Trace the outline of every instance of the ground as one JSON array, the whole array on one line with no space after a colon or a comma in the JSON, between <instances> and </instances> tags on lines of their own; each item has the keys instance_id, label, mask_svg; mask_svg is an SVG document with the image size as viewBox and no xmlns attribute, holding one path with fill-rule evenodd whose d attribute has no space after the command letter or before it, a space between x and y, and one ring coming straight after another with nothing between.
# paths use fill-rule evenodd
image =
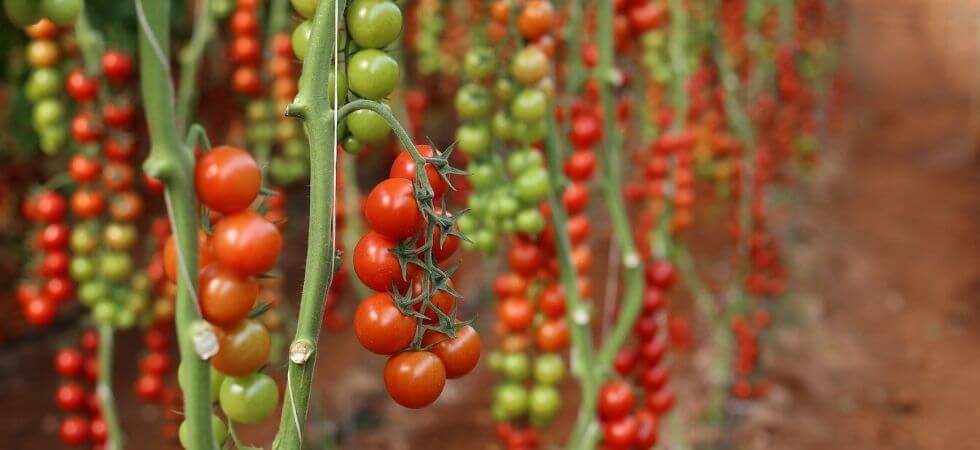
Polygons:
<instances>
[{"instance_id":1,"label":"ground","mask_svg":"<svg viewBox=\"0 0 980 450\"><path fill-rule=\"evenodd\" d=\"M793 280L783 316L766 349L766 368L775 386L767 400L733 409L739 423L732 447L743 449L821 450L825 449L980 450L980 430L976 425L980 391L980 182L976 135L980 51L975 39L980 7L967 0L938 2L853 0L846 2L849 20L843 55L850 86L845 124L828 141L814 179L795 200L787 250ZM349 330L325 337L328 351L317 371L322 393L315 399L325 417L343 419L344 449L492 449L492 425L486 405L493 379L485 367L464 380L451 382L441 400L432 408L413 413L390 405L379 383L382 360L358 350ZM56 381L50 367L53 350L73 337L68 331L3 345L0 349L0 403L8 407L7 417L0 422L0 438L13 449L55 449L57 418L51 399ZM159 410L136 403L130 386L136 372L135 364L120 364L119 393L133 448L149 449L167 448L148 421L159 417ZM693 355L680 391L698 397L699 355ZM120 343L120 361L139 351L132 338ZM553 434L560 436L572 413L566 410ZM271 425L245 434L259 443ZM311 436L325 431L314 426Z\"/></svg>"}]
</instances>

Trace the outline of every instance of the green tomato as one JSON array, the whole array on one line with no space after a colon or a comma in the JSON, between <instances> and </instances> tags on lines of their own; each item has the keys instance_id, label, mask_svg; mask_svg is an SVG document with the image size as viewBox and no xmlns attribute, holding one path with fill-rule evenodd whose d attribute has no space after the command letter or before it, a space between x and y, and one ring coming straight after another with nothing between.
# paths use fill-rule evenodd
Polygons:
<instances>
[{"instance_id":1,"label":"green tomato","mask_svg":"<svg viewBox=\"0 0 980 450\"><path fill-rule=\"evenodd\" d=\"M348 87L347 76L346 72L338 69L336 71L334 66L329 69L327 80L327 98L328 104L332 109L335 99L335 91L339 100L336 102L340 105L346 103Z\"/></svg>"},{"instance_id":2,"label":"green tomato","mask_svg":"<svg viewBox=\"0 0 980 450\"><path fill-rule=\"evenodd\" d=\"M42 100L35 104L32 114L34 128L41 129L52 127L59 124L63 121L65 112L64 107L59 99L52 98L48 98Z\"/></svg>"},{"instance_id":3,"label":"green tomato","mask_svg":"<svg viewBox=\"0 0 980 450\"><path fill-rule=\"evenodd\" d=\"M211 0L210 4L210 8L212 13L215 17L219 19L227 17L232 11L234 6L233 0Z\"/></svg>"},{"instance_id":4,"label":"green tomato","mask_svg":"<svg viewBox=\"0 0 980 450\"><path fill-rule=\"evenodd\" d=\"M211 402L213 403L218 401L223 382L226 378L226 375L209 365L208 368L210 374L209 377L210 384L209 389ZM190 376L185 369L186 366L182 361L178 367L177 373L179 386L184 387L188 386L188 377Z\"/></svg>"},{"instance_id":5,"label":"green tomato","mask_svg":"<svg viewBox=\"0 0 980 450\"><path fill-rule=\"evenodd\" d=\"M468 165L467 169L469 180L475 188L479 189L491 187L498 179L497 175L491 164L483 164L473 161L471 161Z\"/></svg>"},{"instance_id":6,"label":"green tomato","mask_svg":"<svg viewBox=\"0 0 980 450\"><path fill-rule=\"evenodd\" d=\"M499 351L495 350L488 355L487 363L491 370L495 372L501 372L503 367L504 354Z\"/></svg>"},{"instance_id":7,"label":"green tomato","mask_svg":"<svg viewBox=\"0 0 980 450\"><path fill-rule=\"evenodd\" d=\"M548 74L549 64L548 56L539 48L531 46L527 46L516 53L512 61L511 68L511 72L515 79L523 85L533 85L537 83L541 80Z\"/></svg>"},{"instance_id":8,"label":"green tomato","mask_svg":"<svg viewBox=\"0 0 980 450\"><path fill-rule=\"evenodd\" d=\"M461 232L467 235L475 231L477 226L476 220L472 214L466 214L457 219L457 224Z\"/></svg>"},{"instance_id":9,"label":"green tomato","mask_svg":"<svg viewBox=\"0 0 980 450\"><path fill-rule=\"evenodd\" d=\"M56 96L62 91L63 81L61 74L56 69L50 68L40 68L31 72L25 87L27 98L33 102L37 102L45 98Z\"/></svg>"},{"instance_id":10,"label":"green tomato","mask_svg":"<svg viewBox=\"0 0 980 450\"><path fill-rule=\"evenodd\" d=\"M512 352L505 355L503 363L503 371L504 375L508 380L515 381L522 381L528 378L531 372L531 366L530 361L527 355L523 353Z\"/></svg>"},{"instance_id":11,"label":"green tomato","mask_svg":"<svg viewBox=\"0 0 980 450\"><path fill-rule=\"evenodd\" d=\"M309 149L307 141L304 139L302 140L296 140L290 141L284 146L283 153L287 158L299 158L304 159L309 156Z\"/></svg>"},{"instance_id":12,"label":"green tomato","mask_svg":"<svg viewBox=\"0 0 980 450\"><path fill-rule=\"evenodd\" d=\"M267 120L275 116L275 112L271 103L271 102L263 100L250 100L246 105L246 118L252 122L257 122Z\"/></svg>"},{"instance_id":13,"label":"green tomato","mask_svg":"<svg viewBox=\"0 0 980 450\"><path fill-rule=\"evenodd\" d=\"M507 78L498 79L494 86L494 94L499 101L508 102L513 99L516 92L515 84Z\"/></svg>"},{"instance_id":14,"label":"green tomato","mask_svg":"<svg viewBox=\"0 0 980 450\"><path fill-rule=\"evenodd\" d=\"M465 120L477 120L487 118L492 110L492 101L489 92L481 86L476 84L468 83L457 91L454 101L454 105L458 115Z\"/></svg>"},{"instance_id":15,"label":"green tomato","mask_svg":"<svg viewBox=\"0 0 980 450\"><path fill-rule=\"evenodd\" d=\"M464 56L463 65L464 74L470 79L477 81L488 78L494 74L495 65L493 49L482 46L470 49Z\"/></svg>"},{"instance_id":16,"label":"green tomato","mask_svg":"<svg viewBox=\"0 0 980 450\"><path fill-rule=\"evenodd\" d=\"M132 248L137 239L138 231L134 224L113 222L108 224L105 228L104 233L104 241L109 248L115 250L127 250Z\"/></svg>"},{"instance_id":17,"label":"green tomato","mask_svg":"<svg viewBox=\"0 0 980 450\"><path fill-rule=\"evenodd\" d=\"M342 147L344 151L350 154L355 155L359 153L364 150L363 144L358 140L352 136L349 136L344 139L342 143Z\"/></svg>"},{"instance_id":18,"label":"green tomato","mask_svg":"<svg viewBox=\"0 0 980 450\"><path fill-rule=\"evenodd\" d=\"M102 324L111 324L116 314L116 305L109 301L99 301L92 307L92 316L95 321Z\"/></svg>"},{"instance_id":19,"label":"green tomato","mask_svg":"<svg viewBox=\"0 0 980 450\"><path fill-rule=\"evenodd\" d=\"M556 353L546 353L536 357L534 365L534 379L538 384L551 385L556 385L563 379L565 370L565 364L561 356Z\"/></svg>"},{"instance_id":20,"label":"green tomato","mask_svg":"<svg viewBox=\"0 0 980 450\"><path fill-rule=\"evenodd\" d=\"M544 385L537 385L532 388L529 396L528 407L529 413L532 421L539 425L544 425L551 422L559 410L561 403L560 393L554 386Z\"/></svg>"},{"instance_id":21,"label":"green tomato","mask_svg":"<svg viewBox=\"0 0 980 450\"><path fill-rule=\"evenodd\" d=\"M74 253L87 254L95 250L99 244L99 239L97 231L97 227L90 224L82 224L74 228L71 233L69 241L70 247Z\"/></svg>"},{"instance_id":22,"label":"green tomato","mask_svg":"<svg viewBox=\"0 0 980 450\"><path fill-rule=\"evenodd\" d=\"M293 31L291 38L292 47L295 55L301 61L305 59L306 54L312 29L311 21L307 20L300 23Z\"/></svg>"},{"instance_id":23,"label":"green tomato","mask_svg":"<svg viewBox=\"0 0 980 450\"><path fill-rule=\"evenodd\" d=\"M130 328L134 325L136 318L134 311L128 308L128 304L124 307L116 308L115 314L112 320L113 325L117 328L124 329Z\"/></svg>"},{"instance_id":24,"label":"green tomato","mask_svg":"<svg viewBox=\"0 0 980 450\"><path fill-rule=\"evenodd\" d=\"M362 48L382 48L392 43L400 35L402 27L402 13L397 4L389 0L354 0L348 7L346 14L346 20L347 30L353 40Z\"/></svg>"},{"instance_id":25,"label":"green tomato","mask_svg":"<svg viewBox=\"0 0 980 450\"><path fill-rule=\"evenodd\" d=\"M536 168L527 171L518 176L515 182L517 197L526 204L535 205L546 197L549 187L549 181L547 171L543 168Z\"/></svg>"},{"instance_id":26,"label":"green tomato","mask_svg":"<svg viewBox=\"0 0 980 450\"><path fill-rule=\"evenodd\" d=\"M85 305L91 306L108 297L109 291L107 284L99 280L81 282L77 294L80 302Z\"/></svg>"},{"instance_id":27,"label":"green tomato","mask_svg":"<svg viewBox=\"0 0 980 450\"><path fill-rule=\"evenodd\" d=\"M83 0L41 0L40 10L42 15L58 25L65 26L74 24L83 8Z\"/></svg>"},{"instance_id":28,"label":"green tomato","mask_svg":"<svg viewBox=\"0 0 980 450\"><path fill-rule=\"evenodd\" d=\"M39 141L41 150L46 154L51 155L56 153L62 149L66 144L68 140L68 131L62 126L59 125L39 130Z\"/></svg>"},{"instance_id":29,"label":"green tomato","mask_svg":"<svg viewBox=\"0 0 980 450\"><path fill-rule=\"evenodd\" d=\"M311 19L314 15L320 0L291 0L291 3L294 9L302 16L307 19Z\"/></svg>"},{"instance_id":30,"label":"green tomato","mask_svg":"<svg viewBox=\"0 0 980 450\"><path fill-rule=\"evenodd\" d=\"M514 136L514 124L506 112L501 110L495 113L492 119L492 129L495 137L503 141L511 140Z\"/></svg>"},{"instance_id":31,"label":"green tomato","mask_svg":"<svg viewBox=\"0 0 980 450\"><path fill-rule=\"evenodd\" d=\"M290 120L278 121L276 124L276 128L275 132L277 141L287 143L301 140L303 130L301 125L298 121Z\"/></svg>"},{"instance_id":32,"label":"green tomato","mask_svg":"<svg viewBox=\"0 0 980 450\"><path fill-rule=\"evenodd\" d=\"M100 275L109 280L116 281L122 281L129 277L132 272L132 259L128 253L118 252L107 252L99 256L99 271Z\"/></svg>"},{"instance_id":33,"label":"green tomato","mask_svg":"<svg viewBox=\"0 0 980 450\"><path fill-rule=\"evenodd\" d=\"M388 137L391 131L390 127L381 116L373 111L365 109L361 109L353 112L347 116L346 120L348 129L353 137L361 142L370 143L378 142Z\"/></svg>"},{"instance_id":34,"label":"green tomato","mask_svg":"<svg viewBox=\"0 0 980 450\"><path fill-rule=\"evenodd\" d=\"M78 282L82 282L90 280L95 277L97 270L96 265L90 256L76 255L71 260L69 266L69 271L72 278Z\"/></svg>"},{"instance_id":35,"label":"green tomato","mask_svg":"<svg viewBox=\"0 0 980 450\"><path fill-rule=\"evenodd\" d=\"M42 17L41 12L40 3L36 0L4 0L3 6L7 16L11 22L18 26L22 27L34 24Z\"/></svg>"},{"instance_id":36,"label":"green tomato","mask_svg":"<svg viewBox=\"0 0 980 450\"><path fill-rule=\"evenodd\" d=\"M543 120L547 112L548 104L547 97L544 92L539 89L533 88L525 88L518 93L512 101L510 110L512 117L523 122L535 122Z\"/></svg>"},{"instance_id":37,"label":"green tomato","mask_svg":"<svg viewBox=\"0 0 980 450\"><path fill-rule=\"evenodd\" d=\"M540 120L535 122L523 122L519 123L520 135L524 138L525 142L539 142L545 139L547 131L547 125L545 120Z\"/></svg>"},{"instance_id":38,"label":"green tomato","mask_svg":"<svg viewBox=\"0 0 980 450\"><path fill-rule=\"evenodd\" d=\"M489 127L486 123L469 123L461 125L457 130L456 137L458 148L469 156L480 156L486 154L490 148L491 135Z\"/></svg>"},{"instance_id":39,"label":"green tomato","mask_svg":"<svg viewBox=\"0 0 980 450\"><path fill-rule=\"evenodd\" d=\"M227 377L223 382L220 389L219 402L222 409L227 417L234 421L246 424L257 424L271 415L278 402L278 388L275 381L268 375L261 373L256 373L243 377Z\"/></svg>"},{"instance_id":40,"label":"green tomato","mask_svg":"<svg viewBox=\"0 0 980 450\"><path fill-rule=\"evenodd\" d=\"M540 211L534 208L530 208L519 212L514 220L515 222L515 229L520 232L525 234L534 235L541 233L546 225L546 220Z\"/></svg>"},{"instance_id":41,"label":"green tomato","mask_svg":"<svg viewBox=\"0 0 980 450\"><path fill-rule=\"evenodd\" d=\"M222 446L227 437L228 433L226 426L222 419L213 413L211 416L212 428L212 433L215 440L215 448L222 448ZM186 421L182 421L179 427L178 434L179 442L183 448L190 448L190 431Z\"/></svg>"},{"instance_id":42,"label":"green tomato","mask_svg":"<svg viewBox=\"0 0 980 450\"><path fill-rule=\"evenodd\" d=\"M475 248L486 253L495 253L497 249L498 243L497 235L488 229L482 229L472 234L471 239Z\"/></svg>"},{"instance_id":43,"label":"green tomato","mask_svg":"<svg viewBox=\"0 0 980 450\"><path fill-rule=\"evenodd\" d=\"M526 414L528 407L528 393L526 388L516 383L505 383L497 388L495 392L494 401L495 407L499 407L502 413L507 419L511 420L519 418Z\"/></svg>"},{"instance_id":44,"label":"green tomato","mask_svg":"<svg viewBox=\"0 0 980 450\"><path fill-rule=\"evenodd\" d=\"M350 89L360 97L373 100L379 100L391 94L399 82L400 70L397 62L385 52L374 49L365 49L359 51L352 56L348 62L347 71L347 77Z\"/></svg>"},{"instance_id":45,"label":"green tomato","mask_svg":"<svg viewBox=\"0 0 980 450\"><path fill-rule=\"evenodd\" d=\"M543 159L539 152L532 149L523 149L525 150L516 151L510 154L507 159L507 167L511 174L521 174L528 170L542 167L543 163Z\"/></svg>"},{"instance_id":46,"label":"green tomato","mask_svg":"<svg viewBox=\"0 0 980 450\"><path fill-rule=\"evenodd\" d=\"M512 217L517 213L520 208L520 203L512 196L501 190L493 196L491 203L488 208L488 213L495 218L500 219L504 219Z\"/></svg>"},{"instance_id":47,"label":"green tomato","mask_svg":"<svg viewBox=\"0 0 980 450\"><path fill-rule=\"evenodd\" d=\"M138 273L134 274L130 281L130 286L135 292L145 293L149 292L152 287L152 283L148 275L144 273Z\"/></svg>"}]
</instances>

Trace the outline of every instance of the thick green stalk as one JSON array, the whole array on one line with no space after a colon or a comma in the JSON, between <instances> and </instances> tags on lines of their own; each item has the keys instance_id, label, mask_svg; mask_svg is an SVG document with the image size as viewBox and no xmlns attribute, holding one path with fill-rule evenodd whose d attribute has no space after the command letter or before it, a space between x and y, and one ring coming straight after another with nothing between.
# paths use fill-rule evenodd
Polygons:
<instances>
[{"instance_id":1,"label":"thick green stalk","mask_svg":"<svg viewBox=\"0 0 980 450\"><path fill-rule=\"evenodd\" d=\"M302 432L305 426L317 353L317 344L322 324L326 293L336 268L334 212L336 173L336 151L335 116L326 91L328 72L331 68L337 40L337 23L347 3L330 0L321 0L314 17L307 55L303 65L302 76L305 80L294 102L287 109L288 114L301 117L310 146L311 183L308 245L300 307L295 336L290 346L285 395L278 433L273 444L274 449L299 450L302 446Z\"/></svg>"},{"instance_id":2,"label":"thick green stalk","mask_svg":"<svg viewBox=\"0 0 980 450\"><path fill-rule=\"evenodd\" d=\"M177 135L183 135L193 121L193 110L195 109L198 91L197 86L197 80L201 60L214 33L215 22L210 5L211 0L199 0L198 5L198 10L192 35L186 48L180 52L179 57L181 68L180 80L177 97L177 115L180 128Z\"/></svg>"},{"instance_id":3,"label":"thick green stalk","mask_svg":"<svg viewBox=\"0 0 980 450\"><path fill-rule=\"evenodd\" d=\"M115 405L112 389L113 355L113 344L114 330L111 325L102 324L98 326L99 334L98 361L99 369L96 390L100 403L100 409L108 429L108 434L105 446L106 450L123 450L125 439L123 430L119 422L119 418Z\"/></svg>"},{"instance_id":4,"label":"thick green stalk","mask_svg":"<svg viewBox=\"0 0 980 450\"><path fill-rule=\"evenodd\" d=\"M183 147L177 132L177 123L174 109L172 81L170 77L170 0L135 0L140 24L139 45L141 85L150 138L150 153L143 166L147 174L162 181L166 189L165 196L177 243L179 260L178 287L175 315L176 328L181 359L185 375L182 386L184 398L184 412L189 434L189 448L196 450L213 449L215 445L211 428L210 376L208 364L196 353L192 331L200 316L195 300L198 260L197 247L198 219L193 182L193 156L188 148Z\"/></svg>"},{"instance_id":5,"label":"thick green stalk","mask_svg":"<svg viewBox=\"0 0 980 450\"><path fill-rule=\"evenodd\" d=\"M687 44L688 16L682 0L669 0L670 24L668 49L673 75L671 87L671 92L674 114L671 130L677 132L686 124L689 101L687 90L687 83L690 70L686 53Z\"/></svg>"},{"instance_id":6,"label":"thick green stalk","mask_svg":"<svg viewBox=\"0 0 980 450\"><path fill-rule=\"evenodd\" d=\"M567 0L568 14L568 21L565 28L566 35L568 68L566 92L576 93L579 92L587 76L582 59L581 51L582 19L582 0Z\"/></svg>"}]
</instances>

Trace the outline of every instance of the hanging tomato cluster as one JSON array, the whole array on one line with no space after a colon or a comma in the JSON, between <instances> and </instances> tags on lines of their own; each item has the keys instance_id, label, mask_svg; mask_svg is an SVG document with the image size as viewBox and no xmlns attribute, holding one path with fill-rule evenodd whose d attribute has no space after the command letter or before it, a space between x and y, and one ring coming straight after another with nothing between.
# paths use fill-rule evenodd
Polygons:
<instances>
[{"instance_id":1,"label":"hanging tomato cluster","mask_svg":"<svg viewBox=\"0 0 980 450\"><path fill-rule=\"evenodd\" d=\"M54 368L62 380L55 393L55 401L59 410L69 415L61 420L59 434L62 442L68 447L97 446L105 443L108 435L107 425L101 416L100 401L94 386L100 368L96 355L99 344L98 334L91 329L81 333L79 348L70 347L57 350L54 361Z\"/></svg>"}]
</instances>

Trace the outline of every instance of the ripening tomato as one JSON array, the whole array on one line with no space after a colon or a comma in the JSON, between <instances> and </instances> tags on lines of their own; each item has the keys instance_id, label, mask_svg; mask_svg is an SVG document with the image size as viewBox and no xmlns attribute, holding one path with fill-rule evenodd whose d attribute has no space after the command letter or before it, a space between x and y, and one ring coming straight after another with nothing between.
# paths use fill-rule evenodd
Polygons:
<instances>
[{"instance_id":1,"label":"ripening tomato","mask_svg":"<svg viewBox=\"0 0 980 450\"><path fill-rule=\"evenodd\" d=\"M268 375L261 373L256 373L241 377L228 377L221 383L219 398L222 410L231 420L246 424L256 424L264 420L273 413L278 402L279 390L274 379Z\"/></svg>"},{"instance_id":2,"label":"ripening tomato","mask_svg":"<svg viewBox=\"0 0 980 450\"><path fill-rule=\"evenodd\" d=\"M163 252L164 270L167 277L171 282L176 282L178 273L178 259L175 236L171 235L165 243ZM198 236L198 257L199 267L207 267L214 258L214 255L208 237L203 231L199 231ZM191 277L194 274L186 274Z\"/></svg>"},{"instance_id":3,"label":"ripening tomato","mask_svg":"<svg viewBox=\"0 0 980 450\"><path fill-rule=\"evenodd\" d=\"M533 41L550 32L554 26L555 20L555 14L554 9L550 1L546 0L530 0L525 3L517 18L517 30L526 38Z\"/></svg>"},{"instance_id":4,"label":"ripening tomato","mask_svg":"<svg viewBox=\"0 0 980 450\"><path fill-rule=\"evenodd\" d=\"M524 297L511 297L500 302L497 307L497 312L500 322L506 327L508 331L519 333L528 329L533 321L535 311L532 303Z\"/></svg>"},{"instance_id":5,"label":"ripening tomato","mask_svg":"<svg viewBox=\"0 0 980 450\"><path fill-rule=\"evenodd\" d=\"M235 92L245 95L250 95L254 96L262 93L262 80L258 70L254 67L250 66L240 66L232 73L232 87Z\"/></svg>"},{"instance_id":6,"label":"ripening tomato","mask_svg":"<svg viewBox=\"0 0 980 450\"><path fill-rule=\"evenodd\" d=\"M377 293L362 300L356 310L353 321L355 334L358 340L365 349L374 353L390 355L402 351L412 343L416 333L416 319L401 313L390 294L386 293Z\"/></svg>"},{"instance_id":7,"label":"ripening tomato","mask_svg":"<svg viewBox=\"0 0 980 450\"><path fill-rule=\"evenodd\" d=\"M131 57L123 52L112 50L108 50L103 54L102 61L103 71L107 79L114 83L120 84L125 82L133 72L133 62Z\"/></svg>"},{"instance_id":8,"label":"ripening tomato","mask_svg":"<svg viewBox=\"0 0 980 450\"><path fill-rule=\"evenodd\" d=\"M403 277L400 265L397 258L392 252L397 243L374 231L369 231L358 243L355 248L353 258L354 270L360 280L367 286L376 291L385 292L395 287L401 292L409 285L409 281L418 269L417 265L409 264L407 270L407 277Z\"/></svg>"},{"instance_id":9,"label":"ripening tomato","mask_svg":"<svg viewBox=\"0 0 980 450\"><path fill-rule=\"evenodd\" d=\"M403 178L414 182L416 174L414 160L408 151L402 151L395 160L392 165L389 174L389 178ZM425 164L426 175L434 193L435 199L439 199L446 191L448 187L446 183L439 174L437 169L430 163ZM433 149L428 145L416 145L417 152L424 157L433 157Z\"/></svg>"},{"instance_id":10,"label":"ripening tomato","mask_svg":"<svg viewBox=\"0 0 980 450\"><path fill-rule=\"evenodd\" d=\"M218 353L211 359L212 366L223 374L235 377L241 377L251 374L260 368L267 362L271 346L271 337L265 327L256 320L246 319L227 329L219 329L218 333L219 347Z\"/></svg>"},{"instance_id":11,"label":"ripening tomato","mask_svg":"<svg viewBox=\"0 0 980 450\"><path fill-rule=\"evenodd\" d=\"M262 54L262 48L257 38L253 36L239 36L234 38L229 48L229 59L236 64L251 65L256 65L260 62Z\"/></svg>"},{"instance_id":12,"label":"ripening tomato","mask_svg":"<svg viewBox=\"0 0 980 450\"><path fill-rule=\"evenodd\" d=\"M417 234L424 223L424 218L416 200L412 181L401 178L389 178L376 185L368 195L363 208L365 218L371 229L391 240L398 241Z\"/></svg>"},{"instance_id":13,"label":"ripening tomato","mask_svg":"<svg viewBox=\"0 0 980 450\"><path fill-rule=\"evenodd\" d=\"M620 419L627 416L633 409L635 402L635 397L631 387L627 382L620 380L613 380L607 382L601 387L599 396L598 411L600 418L605 421L610 421Z\"/></svg>"},{"instance_id":14,"label":"ripening tomato","mask_svg":"<svg viewBox=\"0 0 980 450\"><path fill-rule=\"evenodd\" d=\"M388 359L384 371L384 378L387 391L395 402L405 407L415 409L424 407L434 402L440 395L445 385L446 379L446 370L440 359L434 353L422 351L417 352L412 351L400 353Z\"/></svg>"},{"instance_id":15,"label":"ripening tomato","mask_svg":"<svg viewBox=\"0 0 980 450\"><path fill-rule=\"evenodd\" d=\"M108 162L105 166L102 172L102 177L103 185L109 192L120 192L128 189L133 186L135 179L134 169L128 164L117 162Z\"/></svg>"},{"instance_id":16,"label":"ripening tomato","mask_svg":"<svg viewBox=\"0 0 980 450\"><path fill-rule=\"evenodd\" d=\"M566 321L561 317L556 319L549 319L544 321L540 324L535 332L535 342L538 348L550 352L556 352L564 350L568 345L570 337L570 331Z\"/></svg>"},{"instance_id":17,"label":"ripening tomato","mask_svg":"<svg viewBox=\"0 0 980 450\"><path fill-rule=\"evenodd\" d=\"M224 266L244 275L256 275L266 272L274 266L282 249L282 239L279 229L273 224L252 210L246 210L222 218L215 227L211 240L213 249L216 257Z\"/></svg>"},{"instance_id":18,"label":"ripening tomato","mask_svg":"<svg viewBox=\"0 0 980 450\"><path fill-rule=\"evenodd\" d=\"M422 344L441 360L445 368L446 378L451 379L459 378L470 372L479 361L481 352L481 340L479 335L473 327L468 325L458 329L454 338L450 338L445 334L433 331L428 331L423 338Z\"/></svg>"},{"instance_id":19,"label":"ripening tomato","mask_svg":"<svg viewBox=\"0 0 980 450\"><path fill-rule=\"evenodd\" d=\"M503 274L497 276L494 283L494 293L501 298L524 296L527 292L528 287L528 283L526 279L520 275L511 272Z\"/></svg>"},{"instance_id":20,"label":"ripening tomato","mask_svg":"<svg viewBox=\"0 0 980 450\"><path fill-rule=\"evenodd\" d=\"M573 245L577 245L585 241L588 236L591 229L591 225L588 217L584 214L572 215L568 220L567 225L569 239Z\"/></svg>"},{"instance_id":21,"label":"ripening tomato","mask_svg":"<svg viewBox=\"0 0 980 450\"><path fill-rule=\"evenodd\" d=\"M142 196L131 190L117 193L110 199L109 209L110 215L114 220L126 222L132 222L139 218L142 212L143 204Z\"/></svg>"},{"instance_id":22,"label":"ripening tomato","mask_svg":"<svg viewBox=\"0 0 980 450\"><path fill-rule=\"evenodd\" d=\"M231 213L240 211L250 206L260 192L261 186L261 172L255 159L247 152L241 149L229 146L217 146L200 158L195 167L195 188L200 201L210 209L224 213Z\"/></svg>"},{"instance_id":23,"label":"ripening tomato","mask_svg":"<svg viewBox=\"0 0 980 450\"><path fill-rule=\"evenodd\" d=\"M71 122L70 127L71 135L76 142L83 143L90 143L98 141L102 135L102 131L96 121L87 114L83 113L75 116Z\"/></svg>"},{"instance_id":24,"label":"ripening tomato","mask_svg":"<svg viewBox=\"0 0 980 450\"><path fill-rule=\"evenodd\" d=\"M199 282L199 300L203 317L213 324L224 327L231 326L248 317L258 297L259 291L259 284L254 278L240 275L213 262L202 270Z\"/></svg>"}]
</instances>

